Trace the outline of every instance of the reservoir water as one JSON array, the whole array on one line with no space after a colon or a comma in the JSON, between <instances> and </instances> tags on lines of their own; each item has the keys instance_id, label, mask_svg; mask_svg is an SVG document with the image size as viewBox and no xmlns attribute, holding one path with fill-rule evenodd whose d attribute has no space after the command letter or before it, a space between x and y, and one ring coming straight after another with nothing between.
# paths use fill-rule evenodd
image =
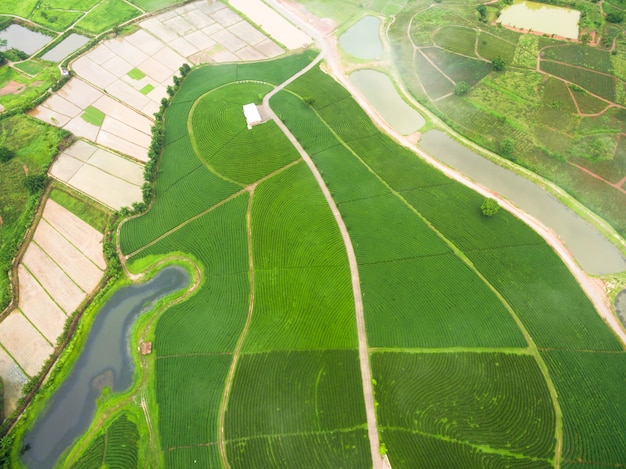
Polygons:
<instances>
[{"instance_id":1,"label":"reservoir water","mask_svg":"<svg viewBox=\"0 0 626 469\"><path fill-rule=\"evenodd\" d=\"M130 333L133 323L140 314L150 309L154 302L163 297L188 285L190 280L188 271L176 266L169 266L160 271L155 277L143 284L128 286L117 291L100 311L95 320L86 342L85 347L69 375L50 400L40 418L25 439L25 444L31 448L23 454L22 461L31 469L52 468L60 456L72 443L75 439L84 433L91 423L95 414L97 399L106 385L114 392L124 391L131 385L133 374L133 365L130 350L139 344L130 344Z\"/></svg>"},{"instance_id":2,"label":"reservoir water","mask_svg":"<svg viewBox=\"0 0 626 469\"><path fill-rule=\"evenodd\" d=\"M403 100L397 91L389 77L385 74L376 70L368 69L356 71L348 77L356 87L361 91L368 101L391 127L392 127L402 134L407 135L415 132L421 128L425 123L425 119L412 107Z\"/></svg>"},{"instance_id":3,"label":"reservoir water","mask_svg":"<svg viewBox=\"0 0 626 469\"><path fill-rule=\"evenodd\" d=\"M372 16L365 16L351 27L339 37L339 44L348 53L358 58L365 59L375 59L381 57L383 53L383 47L379 35L379 30L381 22L379 18Z\"/></svg>"},{"instance_id":4,"label":"reservoir water","mask_svg":"<svg viewBox=\"0 0 626 469\"><path fill-rule=\"evenodd\" d=\"M72 33L50 50L44 54L41 58L48 61L55 62L59 62L76 50L81 47L89 41L88 37L74 33Z\"/></svg>"},{"instance_id":5,"label":"reservoir water","mask_svg":"<svg viewBox=\"0 0 626 469\"><path fill-rule=\"evenodd\" d=\"M579 24L581 13L577 10L529 1L517 1L512 5L505 7L497 20L497 22L507 26L549 34L553 34L572 39L577 39L579 31Z\"/></svg>"},{"instance_id":6,"label":"reservoir water","mask_svg":"<svg viewBox=\"0 0 626 469\"><path fill-rule=\"evenodd\" d=\"M558 201L542 188L530 181L512 172L501 167L458 143L448 135L440 131L433 130L424 134L419 144L427 153L482 185L500 194L556 232L579 263L588 273L596 275L615 273L626 270L626 259L619 250L592 226Z\"/></svg>"}]
</instances>

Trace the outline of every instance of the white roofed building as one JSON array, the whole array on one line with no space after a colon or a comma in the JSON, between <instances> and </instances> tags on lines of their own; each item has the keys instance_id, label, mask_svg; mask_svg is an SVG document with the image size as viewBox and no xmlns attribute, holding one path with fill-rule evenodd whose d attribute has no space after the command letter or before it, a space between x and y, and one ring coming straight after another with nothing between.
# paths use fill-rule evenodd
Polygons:
<instances>
[{"instance_id":1,"label":"white roofed building","mask_svg":"<svg viewBox=\"0 0 626 469\"><path fill-rule=\"evenodd\" d=\"M262 120L256 105L252 103L243 106L243 110L247 123L248 129L251 129L253 125L258 124L262 122Z\"/></svg>"}]
</instances>

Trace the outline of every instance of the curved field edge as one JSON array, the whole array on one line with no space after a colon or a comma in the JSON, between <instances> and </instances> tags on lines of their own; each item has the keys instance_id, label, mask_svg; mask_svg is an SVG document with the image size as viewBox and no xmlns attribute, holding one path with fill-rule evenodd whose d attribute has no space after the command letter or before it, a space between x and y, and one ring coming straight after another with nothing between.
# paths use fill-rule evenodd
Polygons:
<instances>
[{"instance_id":1,"label":"curved field edge","mask_svg":"<svg viewBox=\"0 0 626 469\"><path fill-rule=\"evenodd\" d=\"M541 260L541 265L544 265L547 259L551 259L548 263L561 266L555 270L562 273L555 274L558 279L567 279L565 283L568 287L568 293L576 292L576 302L581 302L582 308L578 314L583 314L586 322L595 329L594 335L596 339L579 341L578 346L596 348L600 351L604 348L608 350L613 350L619 353L622 348L612 333L600 319L591 306L588 300L582 293L579 288L571 278L571 274L564 268L554 253L547 246L544 254L537 260ZM293 116L289 117L289 108L279 108L278 113L283 112L285 121L300 141L312 154L319 153L329 147L319 147L319 140L309 139L303 131L306 128L310 133L310 125L312 121L306 116L301 119L294 119ZM544 337L539 345L539 351L542 351L542 347L549 347L551 342L563 332L557 328L551 330L558 335L550 334L551 335L542 334L540 328L534 327L530 334L535 335L544 335ZM450 237L451 226L446 227L442 224L442 220L451 212L447 210L440 207L436 211L440 214L439 219L431 220L438 229L443 230L446 235ZM327 87L317 79L315 90L323 90L322 94L320 98L320 102L325 103L332 102L333 99L329 93L328 87ZM313 107L318 108L317 102L318 96L314 94L313 88L303 86L304 92L297 90L302 96L306 96L309 101L313 100ZM565 346L576 350L577 347L567 341L574 337L580 337L577 328L571 328L569 333L563 337ZM387 169L387 175L394 166L392 160L388 159L384 163L375 165L375 171L383 170ZM504 295L510 299L515 298L509 295L516 289L519 289L521 284L517 281L504 289L510 291ZM521 304L520 301L527 301L530 297L526 296L514 301L513 306L515 309L519 309ZM542 271L535 267L527 272L533 276L529 278L535 279L537 273ZM559 317L558 311L563 311L563 308L558 308L551 314L555 319ZM546 244L534 234L537 239L536 243L540 246ZM308 123L306 127L298 124L303 120L307 120ZM277 105L279 94L272 102L273 107ZM529 319L524 315L519 315L524 323ZM547 369L544 362L541 367L547 375ZM461 238L452 235L452 239L456 242ZM574 435L566 433L565 438L572 438ZM331 178L332 174L326 173L325 179ZM501 281L497 288L502 290L503 286ZM461 226L466 229L463 225L457 223L453 225L457 227ZM554 391L550 392L556 397L553 385L550 386ZM554 302L556 298L549 300L553 304L559 304ZM307 106L301 106L301 113ZM490 275L488 277L493 281L495 277ZM606 412L610 410L605 407L602 411ZM538 357L539 363L543 362L542 358ZM329 185L332 191L332 182L329 181ZM324 167L322 164L321 169L324 175ZM465 192L472 192L465 188ZM324 104L320 104L319 107L324 107ZM395 152L401 152L401 150L395 150ZM493 239L490 236L485 239ZM568 298L568 302L572 300L572 298ZM296 81L294 87L298 86ZM318 166L322 163L316 162ZM526 230L531 231L527 226ZM580 441L577 436L576 441ZM537 326L541 325L538 321ZM520 221L515 223L521 224ZM509 268L512 264L508 264ZM540 294L537 298L541 298ZM545 376L548 380L548 375Z\"/></svg>"}]
</instances>

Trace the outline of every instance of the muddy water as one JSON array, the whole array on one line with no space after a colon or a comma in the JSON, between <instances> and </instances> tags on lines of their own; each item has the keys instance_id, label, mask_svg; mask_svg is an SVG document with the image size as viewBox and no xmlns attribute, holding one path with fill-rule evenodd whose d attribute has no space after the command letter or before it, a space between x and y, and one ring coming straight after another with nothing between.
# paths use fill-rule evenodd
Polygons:
<instances>
[{"instance_id":1,"label":"muddy water","mask_svg":"<svg viewBox=\"0 0 626 469\"><path fill-rule=\"evenodd\" d=\"M588 273L596 275L620 272L626 270L626 260L619 250L588 223L574 213L537 185L501 167L466 148L441 131L432 130L424 134L418 145L435 158L443 162L486 187L500 194L556 232L579 263Z\"/></svg>"},{"instance_id":2,"label":"muddy water","mask_svg":"<svg viewBox=\"0 0 626 469\"><path fill-rule=\"evenodd\" d=\"M59 62L70 54L78 49L88 42L89 38L75 33L72 33L53 48L44 54L41 58L48 61L55 62Z\"/></svg>"},{"instance_id":3,"label":"muddy water","mask_svg":"<svg viewBox=\"0 0 626 469\"><path fill-rule=\"evenodd\" d=\"M339 45L348 53L358 58L365 59L375 59L381 57L383 53L383 49L379 34L379 30L381 22L379 18L372 16L365 16L351 27L343 34L339 38Z\"/></svg>"},{"instance_id":4,"label":"muddy water","mask_svg":"<svg viewBox=\"0 0 626 469\"><path fill-rule=\"evenodd\" d=\"M351 74L349 78L352 82L364 95L368 101L390 126L402 134L407 135L415 132L425 124L425 119L413 108L404 101L398 93L391 80L386 74L371 69L357 71Z\"/></svg>"},{"instance_id":5,"label":"muddy water","mask_svg":"<svg viewBox=\"0 0 626 469\"><path fill-rule=\"evenodd\" d=\"M626 327L626 290L622 290L617 296L615 302L615 306L618 318L619 318L622 324Z\"/></svg>"},{"instance_id":6,"label":"muddy water","mask_svg":"<svg viewBox=\"0 0 626 469\"><path fill-rule=\"evenodd\" d=\"M68 378L55 393L41 417L25 438L25 444L30 445L30 449L25 453L22 460L30 468L52 468L64 450L69 447L76 438L83 434L92 421L96 408L96 401L105 386L109 387L114 393L126 390L132 382L133 370L130 347L138 344L130 344L130 330L137 317L149 309L154 302L168 294L187 286L190 280L187 271L179 267L171 266L164 269L146 283L123 288L116 292L98 314L88 337L85 347Z\"/></svg>"},{"instance_id":7,"label":"muddy water","mask_svg":"<svg viewBox=\"0 0 626 469\"><path fill-rule=\"evenodd\" d=\"M12 24L4 30L0 31L0 39L7 39L7 46L3 49L10 49L14 48L22 51L29 55L33 54L35 52L51 41L53 38L38 32L32 31L22 26L16 24Z\"/></svg>"},{"instance_id":8,"label":"muddy water","mask_svg":"<svg viewBox=\"0 0 626 469\"><path fill-rule=\"evenodd\" d=\"M508 6L502 10L497 22L505 25L532 31L555 35L573 39L578 39L579 28L580 12L576 10L562 7L529 1L517 1L515 4Z\"/></svg>"}]
</instances>

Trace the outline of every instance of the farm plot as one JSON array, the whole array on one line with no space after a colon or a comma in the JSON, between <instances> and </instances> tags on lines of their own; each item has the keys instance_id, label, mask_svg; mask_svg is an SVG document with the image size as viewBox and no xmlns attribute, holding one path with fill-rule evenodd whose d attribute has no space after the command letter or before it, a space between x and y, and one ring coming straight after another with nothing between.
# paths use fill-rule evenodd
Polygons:
<instances>
[{"instance_id":1,"label":"farm plot","mask_svg":"<svg viewBox=\"0 0 626 469\"><path fill-rule=\"evenodd\" d=\"M477 83L491 71L491 64L485 61L473 59L468 57L437 48L422 48L421 51L444 73L456 83L464 81L470 85Z\"/></svg>"},{"instance_id":2,"label":"farm plot","mask_svg":"<svg viewBox=\"0 0 626 469\"><path fill-rule=\"evenodd\" d=\"M564 464L611 467L622 465L626 461L623 449L626 447L626 424L622 417L626 411L626 402L623 397L626 380L626 353L596 353L554 350L542 353L545 358L554 380L564 414L563 423L564 438L563 459Z\"/></svg>"},{"instance_id":3,"label":"farm plot","mask_svg":"<svg viewBox=\"0 0 626 469\"><path fill-rule=\"evenodd\" d=\"M541 70L557 77L562 78L581 87L590 92L610 101L615 101L615 85L616 87L615 77L606 74L598 73L588 69L581 68L577 68L564 64L545 60L541 60L540 64Z\"/></svg>"},{"instance_id":4,"label":"farm plot","mask_svg":"<svg viewBox=\"0 0 626 469\"><path fill-rule=\"evenodd\" d=\"M259 185L253 196L251 220L255 274L255 302L251 325L242 349L246 352L277 350L306 350L330 348L350 348L356 346L356 332L353 297L345 248L329 208L307 167L301 162ZM278 337L275 329L279 324L282 332Z\"/></svg>"},{"instance_id":5,"label":"farm plot","mask_svg":"<svg viewBox=\"0 0 626 469\"><path fill-rule=\"evenodd\" d=\"M495 453L505 450L509 456L540 458L548 462L555 454L555 412L548 388L534 358L526 355L495 353L374 353L372 357L373 376L376 381L375 392L378 405L379 426L385 434L387 429L402 429L408 432L463 444ZM394 454L401 457L412 450L394 446L389 448L390 462L395 467ZM457 466L456 462L450 461L446 466ZM449 450L448 455L454 458L454 452Z\"/></svg>"},{"instance_id":6,"label":"farm plot","mask_svg":"<svg viewBox=\"0 0 626 469\"><path fill-rule=\"evenodd\" d=\"M449 25L443 27L436 32L433 37L434 43L442 48L451 52L455 52L470 57L475 57L475 48L477 33L478 32L474 29L466 27Z\"/></svg>"},{"instance_id":7,"label":"farm plot","mask_svg":"<svg viewBox=\"0 0 626 469\"><path fill-rule=\"evenodd\" d=\"M365 408L363 400L357 350L327 350L323 351L292 351L246 354L241 358L233 385L226 415L225 430L226 439L232 442L253 437L286 435L299 433L303 434L317 432L323 433L341 430L365 429Z\"/></svg>"},{"instance_id":8,"label":"farm plot","mask_svg":"<svg viewBox=\"0 0 626 469\"><path fill-rule=\"evenodd\" d=\"M142 198L141 187L143 183L143 167L106 150L97 147L85 141L80 140L59 155L50 171L52 176L105 205L118 211L122 206L130 207L135 202L140 202Z\"/></svg>"},{"instance_id":9,"label":"farm plot","mask_svg":"<svg viewBox=\"0 0 626 469\"><path fill-rule=\"evenodd\" d=\"M104 432L94 439L84 453L72 467L78 469L90 469L102 464L112 468L133 468L137 467L138 459L138 447L139 435L136 424L127 418L127 414L122 414L114 420Z\"/></svg>"}]
</instances>

